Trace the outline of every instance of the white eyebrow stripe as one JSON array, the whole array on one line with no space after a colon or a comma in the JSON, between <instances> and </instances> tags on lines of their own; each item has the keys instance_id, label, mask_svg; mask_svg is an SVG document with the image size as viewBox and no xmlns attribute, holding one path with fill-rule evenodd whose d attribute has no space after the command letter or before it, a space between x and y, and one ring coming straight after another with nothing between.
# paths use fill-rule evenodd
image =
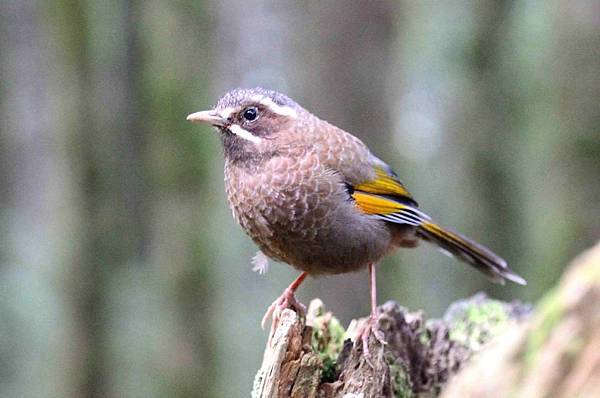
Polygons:
<instances>
[{"instance_id":1,"label":"white eyebrow stripe","mask_svg":"<svg viewBox=\"0 0 600 398\"><path fill-rule=\"evenodd\" d=\"M253 96L252 99L253 101L257 102L266 107L273 112L283 116L297 117L297 111L291 107L287 106L283 106L278 104L274 102L271 98L263 96Z\"/></svg>"},{"instance_id":2,"label":"white eyebrow stripe","mask_svg":"<svg viewBox=\"0 0 600 398\"><path fill-rule=\"evenodd\" d=\"M250 132L242 128L238 125L234 124L228 127L230 131L241 138L254 143L254 144L258 144L263 141L262 140L261 138L254 135Z\"/></svg>"}]
</instances>

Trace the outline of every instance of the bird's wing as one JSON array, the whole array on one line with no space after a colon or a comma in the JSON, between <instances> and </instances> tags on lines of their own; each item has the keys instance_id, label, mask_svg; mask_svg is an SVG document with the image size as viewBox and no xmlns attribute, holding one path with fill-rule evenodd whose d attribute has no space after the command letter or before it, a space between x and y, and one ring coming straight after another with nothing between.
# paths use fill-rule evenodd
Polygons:
<instances>
[{"instance_id":1,"label":"bird's wing","mask_svg":"<svg viewBox=\"0 0 600 398\"><path fill-rule=\"evenodd\" d=\"M374 165L375 178L362 182L353 186L354 190L380 195L384 195L394 197L399 200L413 205L417 205L415 200L399 178L388 165L382 162L382 164Z\"/></svg>"},{"instance_id":2,"label":"bird's wing","mask_svg":"<svg viewBox=\"0 0 600 398\"><path fill-rule=\"evenodd\" d=\"M418 226L430 219L427 215L417 209L417 203L398 177L389 166L378 159L375 159L374 171L375 177L373 178L351 186L351 196L360 210L367 214L372 215L380 219L390 222Z\"/></svg>"},{"instance_id":3,"label":"bird's wing","mask_svg":"<svg viewBox=\"0 0 600 398\"><path fill-rule=\"evenodd\" d=\"M419 226L430 219L426 214L422 212L415 206L401 202L392 196L384 196L356 190L351 193L351 196L360 210L367 214L375 216L376 218L395 223Z\"/></svg>"},{"instance_id":4,"label":"bird's wing","mask_svg":"<svg viewBox=\"0 0 600 398\"><path fill-rule=\"evenodd\" d=\"M319 160L343 177L351 197L355 202L359 209L368 214L391 222L418 225L429 218L417 209L418 205L410 193L389 165L372 154L368 148L362 141L348 133L329 124L327 129L316 130L315 134L323 134L312 141L316 144L311 147L317 151Z\"/></svg>"}]
</instances>

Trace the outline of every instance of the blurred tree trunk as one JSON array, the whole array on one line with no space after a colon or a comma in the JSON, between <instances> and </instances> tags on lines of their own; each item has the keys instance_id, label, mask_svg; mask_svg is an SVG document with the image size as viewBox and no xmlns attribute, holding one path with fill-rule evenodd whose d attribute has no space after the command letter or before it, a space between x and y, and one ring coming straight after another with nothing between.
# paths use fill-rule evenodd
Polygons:
<instances>
[{"instance_id":1,"label":"blurred tree trunk","mask_svg":"<svg viewBox=\"0 0 600 398\"><path fill-rule=\"evenodd\" d=\"M522 265L531 263L523 261L527 251L523 207L518 199L526 190L520 180L523 171L519 162L527 147L523 142L522 121L519 117L522 101L507 78L506 71L507 46L506 42L515 5L512 0L478 2L472 10L473 24L473 40L469 41L470 46L466 50L464 65L469 77L463 108L455 115L450 116L452 123L451 132L454 136L454 148L464 165L463 173L459 195L469 199L461 210L474 236L505 258L508 262L528 279L527 270L521 270ZM497 297L512 298L516 288L512 286L490 286L485 288ZM481 280L477 285L482 289L488 282Z\"/></svg>"},{"instance_id":2,"label":"blurred tree trunk","mask_svg":"<svg viewBox=\"0 0 600 398\"><path fill-rule=\"evenodd\" d=\"M515 151L515 123L512 118L517 102L512 93L507 91L503 81L501 58L511 9L514 4L511 0L478 2L474 10L474 37L472 48L468 49L466 63L470 70L470 94L467 100L467 108L461 118L466 123L454 131L457 141L462 143L462 150L466 157L466 181L473 181L471 189L476 192L472 200L472 224L476 220L477 232L490 247L502 248L514 258L518 257L520 247L511 247L512 242L519 240L522 227L504 220L517 220L520 210L516 201L509 200L514 193L510 188L516 178L512 165Z\"/></svg>"},{"instance_id":3,"label":"blurred tree trunk","mask_svg":"<svg viewBox=\"0 0 600 398\"><path fill-rule=\"evenodd\" d=\"M74 264L71 277L72 301L75 311L80 344L80 381L79 394L92 397L102 397L114 394L111 390L111 358L107 353L111 337L108 330L111 318L109 300L111 276L126 264L139 263L143 255L143 249L147 244L144 181L142 170L143 141L138 99L139 57L136 35L135 3L124 0L107 15L102 6L91 3L74 2L63 6L61 19L67 28L80 30L64 35L76 40L68 50L78 75L78 87L76 108L72 110L78 132L76 150L77 162L82 168L81 180L82 224L81 246L78 261ZM104 29L116 32L122 40L107 43L101 33Z\"/></svg>"},{"instance_id":4,"label":"blurred tree trunk","mask_svg":"<svg viewBox=\"0 0 600 398\"><path fill-rule=\"evenodd\" d=\"M73 71L56 47L56 31L47 19L52 12L39 1L2 1L0 5L0 69L2 77L2 101L0 105L0 163L0 188L1 249L2 333L3 337L1 391L5 396L78 396L82 393L77 373L85 364L78 350L86 344L81 341L66 301L64 287L79 259L80 239L78 197L69 143L73 133L72 116L61 111L75 103L72 96L78 94L73 81L60 81L60 76Z\"/></svg>"},{"instance_id":5,"label":"blurred tree trunk","mask_svg":"<svg viewBox=\"0 0 600 398\"><path fill-rule=\"evenodd\" d=\"M188 0L179 2L156 1L139 3L136 18L140 34L138 45L141 57L139 92L143 110L139 118L147 143L143 159L148 175L148 215L151 244L148 250L147 267L151 273L145 272L140 276L150 276L130 301L134 304L139 300L151 300L145 307L146 314L135 322L142 331L151 325L152 334L145 343L157 347L150 362L146 358L144 345L135 348L136 365L142 369L152 394L187 397L212 395L220 377L227 383L229 378L218 371L223 367L216 342L220 336L218 303L215 292L218 271L215 248L219 239L227 233L221 229L222 222L214 217L214 210L222 201L221 191L215 192L214 187L222 178L222 170L217 178L212 172L218 163L220 153L217 138L186 121L187 114L205 107L215 98L210 93L212 78L209 72L215 62L212 38L214 34L214 12L209 2ZM139 391L139 383L135 383L136 373L132 372L128 391ZM134 335L127 333L128 339L121 342L124 349Z\"/></svg>"}]
</instances>

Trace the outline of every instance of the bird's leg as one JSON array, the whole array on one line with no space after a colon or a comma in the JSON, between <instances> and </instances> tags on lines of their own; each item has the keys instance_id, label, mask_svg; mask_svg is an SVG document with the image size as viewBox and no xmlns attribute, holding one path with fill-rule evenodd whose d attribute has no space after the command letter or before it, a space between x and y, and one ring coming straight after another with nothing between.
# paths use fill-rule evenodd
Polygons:
<instances>
[{"instance_id":1,"label":"bird's leg","mask_svg":"<svg viewBox=\"0 0 600 398\"><path fill-rule=\"evenodd\" d=\"M369 271L370 283L371 307L371 312L367 321L359 331L355 343L360 339L362 343L364 356L368 358L370 354L368 346L368 341L370 333L372 332L375 338L383 345L385 344L384 336L381 330L378 329L377 324L377 314L376 273L375 264L371 263L368 266Z\"/></svg>"},{"instance_id":2,"label":"bird's leg","mask_svg":"<svg viewBox=\"0 0 600 398\"><path fill-rule=\"evenodd\" d=\"M279 321L282 311L287 308L290 307L296 311L300 316L304 316L306 310L305 306L297 301L295 297L295 292L309 274L306 272L302 272L284 291L268 308L262 319L261 324L263 330L268 318L272 316L272 322L268 340L270 341L274 333L276 325Z\"/></svg>"}]
</instances>

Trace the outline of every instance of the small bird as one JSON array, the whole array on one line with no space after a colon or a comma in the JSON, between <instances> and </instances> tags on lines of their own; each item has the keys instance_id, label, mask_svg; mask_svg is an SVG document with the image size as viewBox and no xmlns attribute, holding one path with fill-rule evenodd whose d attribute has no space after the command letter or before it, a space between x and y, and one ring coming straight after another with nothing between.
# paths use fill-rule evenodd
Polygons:
<instances>
[{"instance_id":1,"label":"small bird","mask_svg":"<svg viewBox=\"0 0 600 398\"><path fill-rule=\"evenodd\" d=\"M513 272L503 259L484 246L431 220L429 216L420 210L416 201L390 166L373 154L363 142L351 134L317 117L283 94L262 88L230 90L219 99L214 109L190 114L186 120L213 125L218 132L224 149L226 194L233 216L266 256L288 264L302 272L268 309L262 324L272 315L271 336L283 308L292 307L302 313L304 308L295 298L295 292L308 275L339 274L368 268L371 288L371 315L356 341L362 341L363 351L368 355L367 341L370 331L383 344L382 334L376 328L376 263L400 247L414 248L423 240L434 244L444 251L483 272L494 282L503 283L505 279L524 285L525 280Z\"/></svg>"}]
</instances>

